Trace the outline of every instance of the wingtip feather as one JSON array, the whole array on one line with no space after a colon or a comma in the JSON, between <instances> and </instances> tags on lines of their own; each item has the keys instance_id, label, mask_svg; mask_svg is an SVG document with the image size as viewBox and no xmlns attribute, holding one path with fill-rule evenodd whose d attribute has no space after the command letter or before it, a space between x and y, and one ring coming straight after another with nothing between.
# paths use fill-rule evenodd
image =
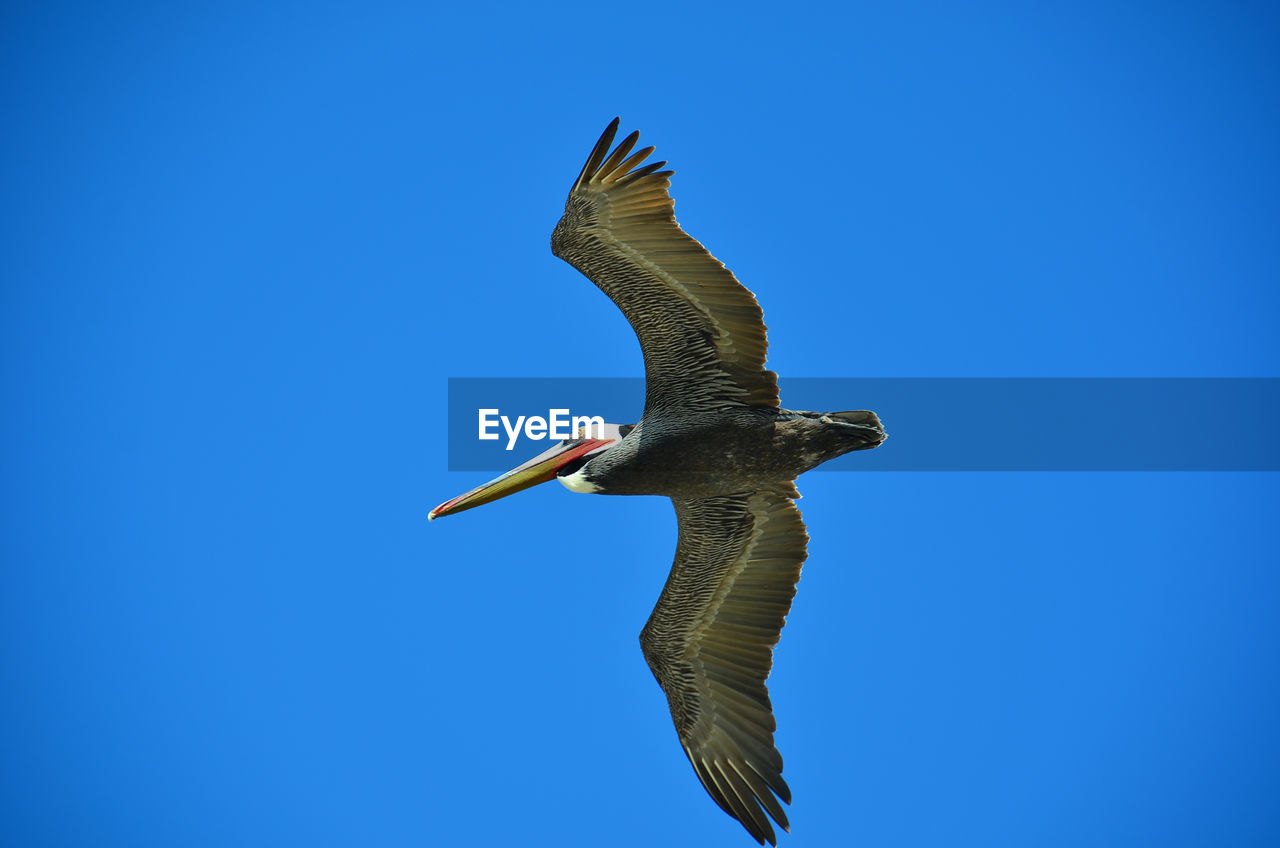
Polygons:
<instances>
[{"instance_id":1,"label":"wingtip feather","mask_svg":"<svg viewBox=\"0 0 1280 848\"><path fill-rule=\"evenodd\" d=\"M637 130L632 132L623 139L592 176L598 176L602 179L614 178L621 164L639 140L640 134Z\"/></svg>"},{"instance_id":2,"label":"wingtip feather","mask_svg":"<svg viewBox=\"0 0 1280 848\"><path fill-rule=\"evenodd\" d=\"M581 187L599 168L606 156L620 125L620 116L616 116L608 125L594 146L574 184L575 189Z\"/></svg>"}]
</instances>

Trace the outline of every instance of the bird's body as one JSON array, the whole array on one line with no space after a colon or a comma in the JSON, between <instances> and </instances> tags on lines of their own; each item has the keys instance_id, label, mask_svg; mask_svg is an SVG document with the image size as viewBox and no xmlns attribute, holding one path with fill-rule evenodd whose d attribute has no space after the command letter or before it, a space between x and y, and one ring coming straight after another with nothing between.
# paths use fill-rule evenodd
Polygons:
<instances>
[{"instance_id":1,"label":"bird's body","mask_svg":"<svg viewBox=\"0 0 1280 848\"><path fill-rule=\"evenodd\" d=\"M664 692L684 751L711 797L758 841L777 844L769 817L785 829L788 821L779 801L790 803L790 790L781 776L782 758L772 742L775 724L765 682L806 553L807 533L794 502L796 476L846 452L876 447L886 438L876 414L865 411L822 413L788 411L779 407L776 375L764 367L767 343L762 313L753 295L717 260L676 225L665 163L642 164L654 148L631 153L639 134L634 132L609 152L619 122L616 118L599 140L575 182L552 237L552 251L584 273L622 309L639 339L646 369L646 402L640 422L568 440L499 478L437 507L431 517L469 509L556 476L573 491L601 494L662 495L673 499L680 536L669 578L640 639L645 658Z\"/></svg>"},{"instance_id":2,"label":"bird's body","mask_svg":"<svg viewBox=\"0 0 1280 848\"><path fill-rule=\"evenodd\" d=\"M651 495L692 498L721 496L788 485L802 473L844 453L877 445L884 437L874 416L864 412L817 413L792 411L767 407L736 407L699 421L646 412L639 423L610 449L592 459L571 475L596 494Z\"/></svg>"}]
</instances>

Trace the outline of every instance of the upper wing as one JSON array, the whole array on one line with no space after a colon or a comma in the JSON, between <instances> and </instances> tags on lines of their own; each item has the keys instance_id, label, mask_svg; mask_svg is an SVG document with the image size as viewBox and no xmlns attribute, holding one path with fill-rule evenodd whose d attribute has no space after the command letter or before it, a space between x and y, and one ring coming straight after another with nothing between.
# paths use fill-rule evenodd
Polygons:
<instances>
[{"instance_id":1,"label":"upper wing","mask_svg":"<svg viewBox=\"0 0 1280 848\"><path fill-rule=\"evenodd\" d=\"M790 804L790 790L781 776L782 758L772 742L775 724L765 682L806 554L807 532L792 499L798 495L791 486L788 490L703 499L673 499L679 524L679 538L674 565L659 600L640 637L647 662L665 692L683 748L705 788L722 809L741 822L760 843L776 844L774 832L761 807L786 831L788 820L776 797Z\"/></svg>"},{"instance_id":2,"label":"upper wing","mask_svg":"<svg viewBox=\"0 0 1280 848\"><path fill-rule=\"evenodd\" d=\"M651 409L712 408L737 405L778 406L777 375L764 369L767 344L762 312L753 295L698 242L683 232L675 221L669 187L670 170L659 170L666 162L640 165L655 148L647 147L628 157L640 134L635 131L608 154L620 120L615 118L597 143L573 187L552 237L552 251L585 274L621 308L639 339L646 367L646 413Z\"/></svg>"}]
</instances>

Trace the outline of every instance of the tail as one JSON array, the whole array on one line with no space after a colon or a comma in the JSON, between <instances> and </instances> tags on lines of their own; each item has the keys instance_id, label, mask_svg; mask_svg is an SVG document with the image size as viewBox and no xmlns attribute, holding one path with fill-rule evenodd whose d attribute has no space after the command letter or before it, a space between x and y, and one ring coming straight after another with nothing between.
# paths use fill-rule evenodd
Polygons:
<instances>
[{"instance_id":1,"label":"tail","mask_svg":"<svg viewBox=\"0 0 1280 848\"><path fill-rule=\"evenodd\" d=\"M888 436L875 412L864 410L854 411L828 412L822 415L822 419L839 426L843 436L852 441L853 445L848 448L849 451L871 449L881 444Z\"/></svg>"}]
</instances>

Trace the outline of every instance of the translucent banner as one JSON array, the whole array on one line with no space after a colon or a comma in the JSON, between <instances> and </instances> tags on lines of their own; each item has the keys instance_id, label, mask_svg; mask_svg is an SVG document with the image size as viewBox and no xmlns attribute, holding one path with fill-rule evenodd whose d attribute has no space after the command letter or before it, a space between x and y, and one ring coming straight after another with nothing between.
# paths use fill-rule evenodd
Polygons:
<instances>
[{"instance_id":1,"label":"translucent banner","mask_svg":"<svg viewBox=\"0 0 1280 848\"><path fill-rule=\"evenodd\" d=\"M1218 378L1013 378L794 378L780 380L783 403L789 409L824 411L870 409L878 413L890 437L880 448L846 455L819 467L824 471L1280 471L1280 379ZM448 384L448 469L458 471L503 471L594 421L622 424L637 422L643 409L644 381L640 378L450 378Z\"/></svg>"}]
</instances>

